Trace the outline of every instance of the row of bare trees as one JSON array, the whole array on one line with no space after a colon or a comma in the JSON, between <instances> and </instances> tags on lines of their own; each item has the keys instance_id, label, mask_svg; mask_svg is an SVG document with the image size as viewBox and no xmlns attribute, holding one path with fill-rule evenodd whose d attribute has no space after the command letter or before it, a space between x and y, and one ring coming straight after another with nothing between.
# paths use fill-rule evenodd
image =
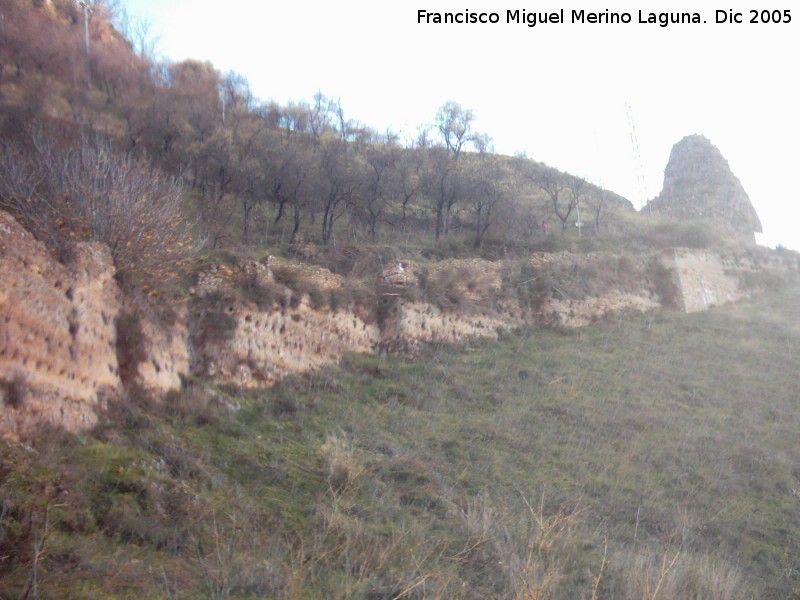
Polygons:
<instances>
[{"instance_id":1,"label":"row of bare trees","mask_svg":"<svg viewBox=\"0 0 800 600\"><path fill-rule=\"evenodd\" d=\"M68 0L53 0L49 7L37 8L28 0L0 0L0 15L5 25L0 32L0 94L12 84L23 101L2 103L0 127L6 140L30 135L29 124L50 118L66 105L70 111L57 117L82 125L84 130L106 130L120 161L138 165L149 162L171 177L181 179L191 201L191 219L198 224L196 233L211 247L234 241L249 243L283 237L291 241L303 236L328 244L335 241L339 229L357 238L428 233L436 238L469 231L477 246L488 235L516 237L533 235L543 220L559 219L564 230L576 205L592 196L599 220L602 197L580 180L521 157L503 157L491 154L491 138L475 129L475 114L455 102L446 102L413 140L390 132L378 132L348 117L339 101L317 92L312 101L281 105L257 101L243 76L221 73L208 63L191 60L165 65L155 61L145 28L126 26L124 35L110 25L115 9L108 1L93 1L90 25L91 55L83 45L82 13Z\"/></svg>"},{"instance_id":2,"label":"row of bare trees","mask_svg":"<svg viewBox=\"0 0 800 600\"><path fill-rule=\"evenodd\" d=\"M491 139L474 129L474 114L455 102L447 102L437 113L434 125L408 141L391 132L380 133L346 117L341 104L318 93L310 104L260 106L254 103L244 81L236 88L225 87L220 102L225 108L225 119L220 118L214 135L196 133L197 142L190 142L191 129L183 129L183 136L160 155L165 164L187 165L188 180L198 193L202 219L211 245L220 244L231 231L231 223L239 223L241 240L247 243L286 231L292 241L302 234L327 244L335 240L338 226L345 222L347 234L378 239L383 233L402 234L429 232L437 239L457 231L471 230L476 246L491 232L501 235L531 235L534 226L521 227L522 216L534 216L537 223L557 216L564 230L571 213L588 191L585 182L526 159L497 156L489 152Z\"/></svg>"}]
</instances>

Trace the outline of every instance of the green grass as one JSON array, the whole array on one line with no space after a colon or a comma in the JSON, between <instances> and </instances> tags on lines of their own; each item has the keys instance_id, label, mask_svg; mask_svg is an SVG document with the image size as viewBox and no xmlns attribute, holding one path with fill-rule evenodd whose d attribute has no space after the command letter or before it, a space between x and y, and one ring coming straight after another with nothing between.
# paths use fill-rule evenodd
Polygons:
<instances>
[{"instance_id":1,"label":"green grass","mask_svg":"<svg viewBox=\"0 0 800 600\"><path fill-rule=\"evenodd\" d=\"M337 368L286 380L269 391L216 390L197 380L164 408L144 408L131 401L117 409L110 422L85 437L45 434L30 447L4 446L0 471L0 499L7 501L0 527L0 598L18 598L35 582L40 597L65 598L592 598L791 598L800 591L800 501L794 491L800 483L799 328L795 320L800 291L792 290L692 316L667 313L608 320L569 335L535 327L461 348L433 346L416 362L389 356L350 356Z\"/></svg>"}]
</instances>

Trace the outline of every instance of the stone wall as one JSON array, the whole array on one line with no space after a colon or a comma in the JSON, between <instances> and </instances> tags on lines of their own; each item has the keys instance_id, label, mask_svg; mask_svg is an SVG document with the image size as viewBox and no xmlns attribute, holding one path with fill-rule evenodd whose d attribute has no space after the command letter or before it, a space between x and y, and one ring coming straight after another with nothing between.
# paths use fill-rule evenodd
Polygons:
<instances>
[{"instance_id":1,"label":"stone wall","mask_svg":"<svg viewBox=\"0 0 800 600\"><path fill-rule=\"evenodd\" d=\"M143 355L136 368L135 383L152 394L163 396L171 391L181 389L182 379L190 374L191 364L188 329L185 323L185 311L179 311L178 318L174 323L167 325L152 315L143 316L140 321L143 349Z\"/></svg>"},{"instance_id":2,"label":"stone wall","mask_svg":"<svg viewBox=\"0 0 800 600\"><path fill-rule=\"evenodd\" d=\"M42 244L38 242L9 215L0 211L0 340L0 431L5 438L16 438L27 433L34 424L45 421L76 431L92 426L96 421L104 392L117 389L120 383L116 351L115 319L119 310L119 291L113 278L114 272L108 249L98 244L77 244L71 264L65 266L52 259Z\"/></svg>"},{"instance_id":3,"label":"stone wall","mask_svg":"<svg viewBox=\"0 0 800 600\"><path fill-rule=\"evenodd\" d=\"M641 313L659 308L660 304L648 294L636 294L617 291L612 291L601 296L593 296L578 300L551 299L542 307L541 318L546 324L571 329L585 326L593 323L610 313L620 314L633 313Z\"/></svg>"},{"instance_id":4,"label":"stone wall","mask_svg":"<svg viewBox=\"0 0 800 600\"><path fill-rule=\"evenodd\" d=\"M145 299L121 301L108 249L98 244L78 244L69 264L60 264L9 215L0 211L0 435L10 440L26 436L43 421L77 432L94 426L107 398L122 392L123 380L158 396L180 387L183 377L191 373L244 387L267 386L287 375L316 369L340 360L345 353L383 350L413 353L420 345L435 342L460 343L476 337L496 337L500 332L533 321L564 327L583 327L610 312L646 311L659 306L653 280L648 280L648 256L634 260L612 255L533 255L524 276L548 282L541 291L549 295L535 313L518 305L513 294L503 294L503 273L513 273L514 264L483 261L446 261L429 267L423 278L440 293L454 290L465 305L449 311L422 301L408 286L420 284L424 275L410 262L376 275L380 305L375 315L363 307L334 311L319 303L320 291L312 307L309 295L276 282L268 260L229 267L216 266L201 274L189 297L188 308L172 307L160 317ZM744 247L740 250L717 251L676 249L660 257L677 289L679 308L691 312L734 301L777 280L798 279L800 255ZM327 270L282 262L280 268L298 269L320 289L333 290L347 283ZM244 283L258 288L259 294L248 296Z\"/></svg>"},{"instance_id":5,"label":"stone wall","mask_svg":"<svg viewBox=\"0 0 800 600\"><path fill-rule=\"evenodd\" d=\"M378 340L378 330L376 324L369 324L351 312L324 312L310 308L307 299L303 299L297 306L283 310L277 307L267 310L260 310L256 307L242 302L231 302L226 317L232 320L229 334L218 339L206 338L202 344L195 347L196 364L202 372L219 382L248 387L269 385L289 374L304 372L337 362L347 352L372 352Z\"/></svg>"},{"instance_id":6,"label":"stone wall","mask_svg":"<svg viewBox=\"0 0 800 600\"><path fill-rule=\"evenodd\" d=\"M496 338L500 332L521 325L522 321L515 317L493 313L473 315L445 312L433 305L420 302L409 302L397 301L389 310L380 334L380 348L393 352L412 353L422 344L436 342L457 343L479 337L487 337Z\"/></svg>"},{"instance_id":7,"label":"stone wall","mask_svg":"<svg viewBox=\"0 0 800 600\"><path fill-rule=\"evenodd\" d=\"M688 313L705 310L711 307L734 302L743 296L743 292L739 286L737 278L730 276L723 267L723 263L718 254L708 251L684 249L674 249L672 255L672 262L677 274L681 295L682 309Z\"/></svg>"}]
</instances>

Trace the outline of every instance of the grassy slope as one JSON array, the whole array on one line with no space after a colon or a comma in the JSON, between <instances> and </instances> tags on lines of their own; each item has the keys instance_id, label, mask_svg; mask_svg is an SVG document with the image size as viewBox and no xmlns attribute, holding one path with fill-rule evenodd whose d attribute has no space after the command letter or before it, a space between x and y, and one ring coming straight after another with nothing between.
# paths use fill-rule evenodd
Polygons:
<instances>
[{"instance_id":1,"label":"grassy slope","mask_svg":"<svg viewBox=\"0 0 800 600\"><path fill-rule=\"evenodd\" d=\"M165 410L122 407L108 425L85 437L44 436L31 449L3 447L0 492L6 507L0 526L0 598L16 598L35 580L41 597L244 597L338 597L591 598L789 598L799 589L800 501L794 491L800 483L800 381L797 377L800 327L795 320L799 289L694 316L663 314L608 321L569 335L535 328L466 348L433 347L421 361L375 356L351 357L339 368L289 380L265 392L222 391L243 406L233 417L197 382Z\"/></svg>"}]
</instances>

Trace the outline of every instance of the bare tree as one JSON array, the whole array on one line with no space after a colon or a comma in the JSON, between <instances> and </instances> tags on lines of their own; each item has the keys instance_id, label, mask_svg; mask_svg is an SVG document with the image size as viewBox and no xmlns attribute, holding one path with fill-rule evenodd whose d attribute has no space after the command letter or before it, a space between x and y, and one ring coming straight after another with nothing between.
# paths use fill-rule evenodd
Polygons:
<instances>
[{"instance_id":1,"label":"bare tree","mask_svg":"<svg viewBox=\"0 0 800 600\"><path fill-rule=\"evenodd\" d=\"M569 176L570 205L579 212L579 205L587 186L587 182L584 178ZM566 227L565 221L562 221L562 227ZM566 218L569 218L569 213L567 213ZM577 224L581 226L583 225Z\"/></svg>"},{"instance_id":2,"label":"bare tree","mask_svg":"<svg viewBox=\"0 0 800 600\"><path fill-rule=\"evenodd\" d=\"M436 125L446 147L453 154L455 161L459 158L466 145L472 142L474 135L472 124L474 120L474 114L472 110L462 108L458 102L448 101L438 111L436 117Z\"/></svg>"},{"instance_id":3,"label":"bare tree","mask_svg":"<svg viewBox=\"0 0 800 600\"><path fill-rule=\"evenodd\" d=\"M594 213L595 217L594 221L595 233L598 234L600 233L601 225L601 214L604 210L607 198L607 191L601 188L595 196L596 203L594 209Z\"/></svg>"},{"instance_id":4,"label":"bare tree","mask_svg":"<svg viewBox=\"0 0 800 600\"><path fill-rule=\"evenodd\" d=\"M533 181L547 196L552 204L553 211L562 224L562 231L566 231L567 227L567 222L572 212L576 207L582 185L578 185L570 179L567 175L548 168L544 168L535 173ZM564 204L562 194L568 190L572 193L570 197Z\"/></svg>"},{"instance_id":5,"label":"bare tree","mask_svg":"<svg viewBox=\"0 0 800 600\"><path fill-rule=\"evenodd\" d=\"M493 224L498 212L511 198L513 186L511 174L507 168L494 157L486 154L475 155L475 164L471 166L472 177L469 183L470 206L475 215L475 233L474 244L476 248L480 247L487 232Z\"/></svg>"},{"instance_id":6,"label":"bare tree","mask_svg":"<svg viewBox=\"0 0 800 600\"><path fill-rule=\"evenodd\" d=\"M220 186L219 182L212 182L207 185L203 185L200 190L200 196L197 201L197 206L199 214L203 243L208 244L213 248L219 247L228 235L228 229L235 212L236 205Z\"/></svg>"},{"instance_id":7,"label":"bare tree","mask_svg":"<svg viewBox=\"0 0 800 600\"><path fill-rule=\"evenodd\" d=\"M321 201L322 222L321 241L326 244L333 239L335 223L345 214L349 202L353 200L357 183L356 170L356 164L346 143L337 138L327 137L319 151L318 185L320 190L319 197Z\"/></svg>"},{"instance_id":8,"label":"bare tree","mask_svg":"<svg viewBox=\"0 0 800 600\"><path fill-rule=\"evenodd\" d=\"M366 165L365 174L366 179L360 204L361 209L368 225L370 236L374 239L377 235L378 224L389 203L389 191L399 158L399 149L392 141L392 137L387 137L383 143L373 143L365 148L363 154Z\"/></svg>"},{"instance_id":9,"label":"bare tree","mask_svg":"<svg viewBox=\"0 0 800 600\"><path fill-rule=\"evenodd\" d=\"M314 96L314 104L308 112L308 127L309 131L315 140L319 141L327 130L331 128L330 120L330 116L332 104L331 100L319 91Z\"/></svg>"},{"instance_id":10,"label":"bare tree","mask_svg":"<svg viewBox=\"0 0 800 600\"><path fill-rule=\"evenodd\" d=\"M420 192L422 184L422 173L425 168L426 153L424 146L409 148L402 152L398 160L394 182L396 186L396 193L400 196L401 206L401 232L406 233L407 217L408 209L411 202L417 198Z\"/></svg>"},{"instance_id":11,"label":"bare tree","mask_svg":"<svg viewBox=\"0 0 800 600\"><path fill-rule=\"evenodd\" d=\"M17 218L41 241L60 258L64 258L70 243L64 236L60 229L59 223L66 222L67 213L65 203L56 197L56 192L50 188L45 172L41 165L16 145L3 144L0 148L0 208L11 213Z\"/></svg>"},{"instance_id":12,"label":"bare tree","mask_svg":"<svg viewBox=\"0 0 800 600\"><path fill-rule=\"evenodd\" d=\"M446 235L449 231L453 207L459 200L456 182L460 156L469 144L480 151L488 146L490 141L488 136L473 131L474 113L468 109L464 109L458 102L448 101L438 111L436 117L436 125L444 144L444 154L435 148L431 149L437 174L437 188L435 196L436 222L435 236L437 241L442 234Z\"/></svg>"}]
</instances>

